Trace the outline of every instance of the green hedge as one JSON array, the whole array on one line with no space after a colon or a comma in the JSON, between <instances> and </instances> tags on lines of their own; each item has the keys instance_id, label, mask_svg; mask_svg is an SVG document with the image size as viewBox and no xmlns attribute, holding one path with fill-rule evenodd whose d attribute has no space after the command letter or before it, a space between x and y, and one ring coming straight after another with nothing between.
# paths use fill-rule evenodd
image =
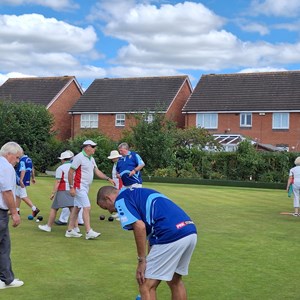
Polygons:
<instances>
[{"instance_id":1,"label":"green hedge","mask_svg":"<svg viewBox=\"0 0 300 300\"><path fill-rule=\"evenodd\" d=\"M213 180L209 179L189 178L179 178L165 177L161 177L143 176L143 181L146 182L168 183L183 184L209 185L218 186L228 186L243 187L256 188L279 189L285 189L286 187L286 183L278 183L264 182L248 181L226 180Z\"/></svg>"}]
</instances>

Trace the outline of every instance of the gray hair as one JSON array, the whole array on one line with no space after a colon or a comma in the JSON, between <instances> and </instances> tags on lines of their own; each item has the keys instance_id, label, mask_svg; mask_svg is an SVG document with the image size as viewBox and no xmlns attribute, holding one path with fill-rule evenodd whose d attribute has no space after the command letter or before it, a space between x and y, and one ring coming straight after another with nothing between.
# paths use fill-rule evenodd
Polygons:
<instances>
[{"instance_id":1,"label":"gray hair","mask_svg":"<svg viewBox=\"0 0 300 300\"><path fill-rule=\"evenodd\" d=\"M0 156L6 156L8 154L15 154L13 155L19 154L17 153L23 154L23 150L21 146L17 143L12 141L13 142L8 142L1 147L0 152Z\"/></svg>"},{"instance_id":2,"label":"gray hair","mask_svg":"<svg viewBox=\"0 0 300 300\"><path fill-rule=\"evenodd\" d=\"M297 157L294 162L296 166L297 165L300 165L300 157Z\"/></svg>"},{"instance_id":3,"label":"gray hair","mask_svg":"<svg viewBox=\"0 0 300 300\"><path fill-rule=\"evenodd\" d=\"M121 143L118 147L119 149L122 148L129 150L127 149L129 149L129 145L125 142Z\"/></svg>"}]
</instances>

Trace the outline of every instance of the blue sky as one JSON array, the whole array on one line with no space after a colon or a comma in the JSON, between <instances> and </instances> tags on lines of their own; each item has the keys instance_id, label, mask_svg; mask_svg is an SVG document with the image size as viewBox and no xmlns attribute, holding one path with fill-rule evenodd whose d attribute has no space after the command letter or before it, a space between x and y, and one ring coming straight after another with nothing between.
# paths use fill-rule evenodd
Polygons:
<instances>
[{"instance_id":1,"label":"blue sky","mask_svg":"<svg viewBox=\"0 0 300 300\"><path fill-rule=\"evenodd\" d=\"M194 87L203 74L295 70L300 69L300 0L216 0L188 1L164 0L160 1L132 0L0 0L0 85L10 77L74 75L85 90L97 78L188 75Z\"/></svg>"}]
</instances>

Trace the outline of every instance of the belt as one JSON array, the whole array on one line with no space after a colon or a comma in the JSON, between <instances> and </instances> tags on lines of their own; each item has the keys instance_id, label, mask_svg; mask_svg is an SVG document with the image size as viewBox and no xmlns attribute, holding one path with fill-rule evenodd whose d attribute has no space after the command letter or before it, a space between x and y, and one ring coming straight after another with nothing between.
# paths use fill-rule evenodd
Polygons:
<instances>
[{"instance_id":1,"label":"belt","mask_svg":"<svg viewBox=\"0 0 300 300\"><path fill-rule=\"evenodd\" d=\"M8 209L4 209L0 208L0 211L8 212Z\"/></svg>"}]
</instances>

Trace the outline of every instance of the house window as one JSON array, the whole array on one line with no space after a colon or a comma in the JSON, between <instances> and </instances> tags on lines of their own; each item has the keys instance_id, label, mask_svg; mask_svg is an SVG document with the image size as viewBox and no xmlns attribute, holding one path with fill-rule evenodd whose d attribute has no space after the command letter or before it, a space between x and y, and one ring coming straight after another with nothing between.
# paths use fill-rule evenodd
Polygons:
<instances>
[{"instance_id":1,"label":"house window","mask_svg":"<svg viewBox=\"0 0 300 300\"><path fill-rule=\"evenodd\" d=\"M149 123L149 124L153 122L153 115L151 114L147 114L149 115L145 116L145 120L144 118L145 122Z\"/></svg>"},{"instance_id":2,"label":"house window","mask_svg":"<svg viewBox=\"0 0 300 300\"><path fill-rule=\"evenodd\" d=\"M240 116L240 126L243 127L251 127L252 125L252 113L241 113Z\"/></svg>"},{"instance_id":3,"label":"house window","mask_svg":"<svg viewBox=\"0 0 300 300\"><path fill-rule=\"evenodd\" d=\"M81 128L98 128L98 114L82 114L81 117L81 122L80 124Z\"/></svg>"},{"instance_id":4,"label":"house window","mask_svg":"<svg viewBox=\"0 0 300 300\"><path fill-rule=\"evenodd\" d=\"M273 113L272 129L289 129L289 113Z\"/></svg>"},{"instance_id":5,"label":"house window","mask_svg":"<svg viewBox=\"0 0 300 300\"><path fill-rule=\"evenodd\" d=\"M115 125L116 126L125 126L125 114L116 114Z\"/></svg>"},{"instance_id":6,"label":"house window","mask_svg":"<svg viewBox=\"0 0 300 300\"><path fill-rule=\"evenodd\" d=\"M218 125L218 114L216 113L197 113L196 125L198 128L201 127L207 129L217 129Z\"/></svg>"}]
</instances>

